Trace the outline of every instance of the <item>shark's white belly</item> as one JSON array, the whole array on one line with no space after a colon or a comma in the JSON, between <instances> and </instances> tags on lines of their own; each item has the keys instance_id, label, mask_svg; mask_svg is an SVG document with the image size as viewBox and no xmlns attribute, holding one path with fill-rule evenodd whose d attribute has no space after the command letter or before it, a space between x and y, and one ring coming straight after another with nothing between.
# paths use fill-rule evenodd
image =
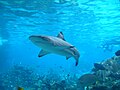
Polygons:
<instances>
[{"instance_id":1,"label":"shark's white belly","mask_svg":"<svg viewBox=\"0 0 120 90\"><path fill-rule=\"evenodd\" d=\"M44 50L49 52L52 53L53 53L65 56L72 56L72 52L68 49L67 48L65 49L63 45L63 47L61 46L58 47L50 44L38 44L40 45L36 45L38 46Z\"/></svg>"}]
</instances>

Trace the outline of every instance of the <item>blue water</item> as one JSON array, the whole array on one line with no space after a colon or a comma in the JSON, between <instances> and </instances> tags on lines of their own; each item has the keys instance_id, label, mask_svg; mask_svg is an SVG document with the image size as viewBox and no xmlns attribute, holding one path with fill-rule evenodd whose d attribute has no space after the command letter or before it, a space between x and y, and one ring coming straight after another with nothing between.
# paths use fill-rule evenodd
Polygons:
<instances>
[{"instance_id":1,"label":"blue water","mask_svg":"<svg viewBox=\"0 0 120 90\"><path fill-rule=\"evenodd\" d=\"M41 74L45 74L49 71L56 72L54 73L61 74L73 74L80 75L91 71L95 62L100 62L113 56L115 51L120 49L120 13L120 1L118 0L0 0L0 71L2 72L6 72L10 69L9 68L17 64L22 66L35 68L36 71ZM79 64L76 68L75 63L74 57L69 59L70 60L66 60L66 58L62 56L54 54L50 54L40 58L38 58L38 54L41 49L33 44L29 39L28 37L31 35L38 34L42 35L41 34L53 36L57 36L57 34L61 31L62 31L64 35L66 41L70 43L76 47L80 53ZM112 50L105 50L100 46L105 43L106 41L111 47L112 45ZM112 42L114 43L114 41L118 41L118 44L112 44L108 42Z\"/></svg>"}]
</instances>

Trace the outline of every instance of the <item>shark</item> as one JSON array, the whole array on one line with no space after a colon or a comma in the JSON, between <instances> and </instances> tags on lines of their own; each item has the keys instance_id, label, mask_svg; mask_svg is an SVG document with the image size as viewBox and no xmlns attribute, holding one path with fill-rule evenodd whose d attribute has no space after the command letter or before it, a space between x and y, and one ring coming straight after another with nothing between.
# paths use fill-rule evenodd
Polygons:
<instances>
[{"instance_id":1,"label":"shark","mask_svg":"<svg viewBox=\"0 0 120 90\"><path fill-rule=\"evenodd\" d=\"M64 56L66 57L66 61L67 60L72 57L74 58L76 62L75 65L76 66L78 65L79 61L80 54L76 47L73 45L67 42L64 38L64 36L62 32L59 32L57 36L53 36L41 35L33 35L29 36L29 39L32 43L41 48L40 53L39 51L38 57L41 57L46 55L52 53Z\"/></svg>"}]
</instances>

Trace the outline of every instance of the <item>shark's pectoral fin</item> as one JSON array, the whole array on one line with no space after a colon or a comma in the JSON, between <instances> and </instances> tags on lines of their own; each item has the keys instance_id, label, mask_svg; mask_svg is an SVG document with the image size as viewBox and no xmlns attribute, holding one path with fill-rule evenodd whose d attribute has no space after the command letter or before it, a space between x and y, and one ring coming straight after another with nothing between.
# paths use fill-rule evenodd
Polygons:
<instances>
[{"instance_id":1,"label":"shark's pectoral fin","mask_svg":"<svg viewBox=\"0 0 120 90\"><path fill-rule=\"evenodd\" d=\"M50 53L51 52L48 52L42 49L39 53L38 56L39 57L41 57Z\"/></svg>"},{"instance_id":2,"label":"shark's pectoral fin","mask_svg":"<svg viewBox=\"0 0 120 90\"><path fill-rule=\"evenodd\" d=\"M58 36L57 37L65 41L64 36L62 32L59 32Z\"/></svg>"},{"instance_id":3,"label":"shark's pectoral fin","mask_svg":"<svg viewBox=\"0 0 120 90\"><path fill-rule=\"evenodd\" d=\"M66 56L66 60L67 60L72 56Z\"/></svg>"}]
</instances>

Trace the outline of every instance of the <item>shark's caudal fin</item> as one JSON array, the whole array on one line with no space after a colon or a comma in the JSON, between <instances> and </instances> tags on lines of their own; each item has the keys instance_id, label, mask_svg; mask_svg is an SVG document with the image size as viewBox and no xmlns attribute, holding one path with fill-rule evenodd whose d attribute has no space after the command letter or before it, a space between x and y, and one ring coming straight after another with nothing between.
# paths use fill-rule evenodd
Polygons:
<instances>
[{"instance_id":1,"label":"shark's caudal fin","mask_svg":"<svg viewBox=\"0 0 120 90\"><path fill-rule=\"evenodd\" d=\"M42 49L39 53L38 56L39 57L45 56L46 55L50 53Z\"/></svg>"},{"instance_id":2,"label":"shark's caudal fin","mask_svg":"<svg viewBox=\"0 0 120 90\"><path fill-rule=\"evenodd\" d=\"M78 60L76 60L75 66L79 65L78 64Z\"/></svg>"},{"instance_id":3,"label":"shark's caudal fin","mask_svg":"<svg viewBox=\"0 0 120 90\"><path fill-rule=\"evenodd\" d=\"M58 32L60 33L56 36L59 38L65 41L64 36L62 32Z\"/></svg>"},{"instance_id":4,"label":"shark's caudal fin","mask_svg":"<svg viewBox=\"0 0 120 90\"><path fill-rule=\"evenodd\" d=\"M76 61L75 66L77 66L79 62L79 57L76 56L74 57Z\"/></svg>"}]
</instances>

